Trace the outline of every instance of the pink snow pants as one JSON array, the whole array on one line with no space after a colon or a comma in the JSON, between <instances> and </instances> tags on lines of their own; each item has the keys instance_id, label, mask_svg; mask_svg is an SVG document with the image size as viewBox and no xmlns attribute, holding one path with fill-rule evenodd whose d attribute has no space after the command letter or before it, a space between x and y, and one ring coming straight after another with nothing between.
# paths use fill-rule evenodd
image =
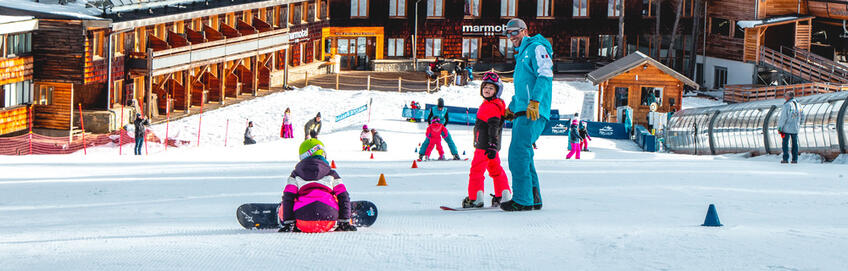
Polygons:
<instances>
[{"instance_id":1,"label":"pink snow pants","mask_svg":"<svg viewBox=\"0 0 848 271\"><path fill-rule=\"evenodd\" d=\"M472 200L476 200L478 190L479 191L484 191L484 172L488 170L489 176L493 179L495 192L495 197L501 197L501 192L505 190L511 190L505 172L500 163L499 153L498 155L497 153L494 159L489 159L485 154L485 150L480 149L476 149L473 158L469 176L468 197Z\"/></svg>"},{"instance_id":2,"label":"pink snow pants","mask_svg":"<svg viewBox=\"0 0 848 271\"><path fill-rule=\"evenodd\" d=\"M581 141L580 145L583 151L584 150L588 150L588 139L585 139Z\"/></svg>"},{"instance_id":3,"label":"pink snow pants","mask_svg":"<svg viewBox=\"0 0 848 271\"><path fill-rule=\"evenodd\" d=\"M434 137L430 138L429 145L427 148L425 155L427 157L429 157L434 147L436 148L440 156L440 157L444 155L444 151L441 143L443 139L439 136Z\"/></svg>"},{"instance_id":4,"label":"pink snow pants","mask_svg":"<svg viewBox=\"0 0 848 271\"><path fill-rule=\"evenodd\" d=\"M569 159L574 155L576 154L576 159L580 159L580 154L581 150L580 147L580 143L571 143L571 151L567 154L566 158Z\"/></svg>"}]
</instances>

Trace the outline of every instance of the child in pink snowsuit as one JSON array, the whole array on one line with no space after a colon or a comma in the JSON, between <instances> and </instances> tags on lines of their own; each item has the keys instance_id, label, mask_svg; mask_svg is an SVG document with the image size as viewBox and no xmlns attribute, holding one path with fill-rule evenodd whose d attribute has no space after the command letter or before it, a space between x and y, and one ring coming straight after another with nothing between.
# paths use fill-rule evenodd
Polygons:
<instances>
[{"instance_id":1,"label":"child in pink snowsuit","mask_svg":"<svg viewBox=\"0 0 848 271\"><path fill-rule=\"evenodd\" d=\"M287 108L283 116L283 122L281 126L281 135L280 133L281 138L293 138L293 130L291 121L290 110L291 109Z\"/></svg>"},{"instance_id":2,"label":"child in pink snowsuit","mask_svg":"<svg viewBox=\"0 0 848 271\"><path fill-rule=\"evenodd\" d=\"M434 147L436 148L439 154L439 160L444 160L444 151L442 147L441 142L443 137L447 137L447 130L440 122L442 121L438 118L433 118L431 123L427 130L426 135L430 141L425 154L425 157L429 157Z\"/></svg>"},{"instance_id":3,"label":"child in pink snowsuit","mask_svg":"<svg viewBox=\"0 0 848 271\"><path fill-rule=\"evenodd\" d=\"M490 176L493 180L495 189L492 200L492 207L498 207L502 201L508 201L512 199L511 192L506 174L500 162L499 153L502 130L504 122L502 116L504 115L506 106L503 100L499 98L503 88L498 75L493 72L487 72L483 77L483 82L481 86L481 96L485 99L479 108L476 116L476 120L473 132L475 152L471 165L469 177L468 196L462 201L463 208L482 208L484 203L482 198L484 194L484 172L488 170Z\"/></svg>"}]
</instances>

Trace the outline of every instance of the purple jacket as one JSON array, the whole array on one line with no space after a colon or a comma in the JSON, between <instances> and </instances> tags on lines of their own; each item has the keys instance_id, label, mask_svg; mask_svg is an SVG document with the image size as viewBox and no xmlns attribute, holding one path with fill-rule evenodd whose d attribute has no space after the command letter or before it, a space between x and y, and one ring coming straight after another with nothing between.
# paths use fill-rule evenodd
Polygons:
<instances>
[{"instance_id":1,"label":"purple jacket","mask_svg":"<svg viewBox=\"0 0 848 271\"><path fill-rule=\"evenodd\" d=\"M323 157L317 156L314 156L303 159L298 163L288 179L288 182L284 189L282 205L283 211L282 221L290 221L296 219L294 212L299 209L316 204L320 204L328 206L338 211L338 214L321 214L315 213L315 217L297 217L297 219L316 220L324 220L323 218L328 216L337 217L338 220L348 221L350 218L350 203L349 194L339 175L334 171Z\"/></svg>"}]
</instances>

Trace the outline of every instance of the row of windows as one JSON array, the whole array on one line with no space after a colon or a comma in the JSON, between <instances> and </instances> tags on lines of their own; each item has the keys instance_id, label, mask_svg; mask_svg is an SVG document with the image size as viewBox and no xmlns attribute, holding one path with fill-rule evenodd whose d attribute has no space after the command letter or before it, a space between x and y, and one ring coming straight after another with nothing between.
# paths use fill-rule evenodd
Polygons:
<instances>
[{"instance_id":1,"label":"row of windows","mask_svg":"<svg viewBox=\"0 0 848 271\"><path fill-rule=\"evenodd\" d=\"M3 107L9 107L24 104L28 104L32 103L32 81L30 80L25 81L13 83L2 85L0 89L3 92L0 98L2 98L2 102L0 104Z\"/></svg>"},{"instance_id":2,"label":"row of windows","mask_svg":"<svg viewBox=\"0 0 848 271\"><path fill-rule=\"evenodd\" d=\"M2 52L4 57L10 58L24 55L28 55L32 50L32 33L22 33L20 34L0 35L0 46L4 46Z\"/></svg>"},{"instance_id":3,"label":"row of windows","mask_svg":"<svg viewBox=\"0 0 848 271\"><path fill-rule=\"evenodd\" d=\"M432 18L439 18L444 17L445 4L445 0L427 0L426 7L426 16ZM369 0L350 0L351 11L350 16L356 18L363 18L369 16ZM555 6L555 0L536 0L537 4L536 9L536 17L549 18L554 16ZM405 17L407 2L417 0L389 0L389 8L388 13L390 17ZM572 0L572 5L571 10L574 17L589 17L590 0ZM466 17L480 17L482 8L481 4L483 0L465 0L463 9ZM500 17L515 17L517 12L517 6L518 0L500 0ZM623 11L624 0L607 0L607 16L612 17L617 17L622 15ZM651 17L655 16L658 9L658 0L643 0L643 6L642 15L646 17ZM694 12L694 0L683 0L683 17L691 17Z\"/></svg>"},{"instance_id":4,"label":"row of windows","mask_svg":"<svg viewBox=\"0 0 848 271\"><path fill-rule=\"evenodd\" d=\"M709 32L712 34L743 39L745 36L745 32L743 28L735 24L731 20L720 18L710 18L710 27ZM735 27L731 26L735 25Z\"/></svg>"},{"instance_id":5,"label":"row of windows","mask_svg":"<svg viewBox=\"0 0 848 271\"><path fill-rule=\"evenodd\" d=\"M617 35L598 35L599 46L597 55L603 57L613 57L618 50L617 39ZM570 57L575 58L589 58L589 53L590 37L572 37L570 46L571 50ZM473 59L478 59L480 56L480 51L482 44L481 38L462 38L462 58ZM427 38L425 41L425 57L431 57L442 56L442 38ZM400 38L388 38L388 51L387 56L392 57L404 57L404 44L405 40ZM508 59L513 58L514 51L512 42L505 38L500 38L498 44L498 50L499 56ZM340 43L339 48L341 53L346 53L344 47Z\"/></svg>"}]
</instances>

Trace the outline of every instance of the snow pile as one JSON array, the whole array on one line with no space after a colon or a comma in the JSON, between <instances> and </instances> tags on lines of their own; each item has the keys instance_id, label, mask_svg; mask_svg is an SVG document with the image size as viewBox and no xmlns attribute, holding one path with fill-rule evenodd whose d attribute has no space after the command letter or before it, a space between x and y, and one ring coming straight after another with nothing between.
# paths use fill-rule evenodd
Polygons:
<instances>
[{"instance_id":1,"label":"snow pile","mask_svg":"<svg viewBox=\"0 0 848 271\"><path fill-rule=\"evenodd\" d=\"M35 2L35 0L0 0L0 6L16 9L34 11L76 18L86 20L103 20L103 18L95 17L102 13L102 11L95 8L87 7L87 0L79 0L63 5L58 4L58 1L49 1L39 0L39 2Z\"/></svg>"},{"instance_id":2,"label":"snow pile","mask_svg":"<svg viewBox=\"0 0 848 271\"><path fill-rule=\"evenodd\" d=\"M708 98L700 97L683 97L682 109L687 109L713 106L726 105L727 103L717 100Z\"/></svg>"}]
</instances>

